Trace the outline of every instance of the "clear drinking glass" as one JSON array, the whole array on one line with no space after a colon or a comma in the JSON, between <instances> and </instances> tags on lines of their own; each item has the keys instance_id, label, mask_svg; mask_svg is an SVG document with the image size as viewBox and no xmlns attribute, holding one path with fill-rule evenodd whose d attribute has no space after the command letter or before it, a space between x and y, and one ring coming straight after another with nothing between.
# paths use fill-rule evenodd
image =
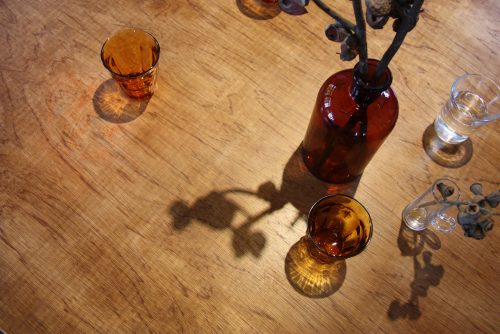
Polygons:
<instances>
[{"instance_id":1,"label":"clear drinking glass","mask_svg":"<svg viewBox=\"0 0 500 334\"><path fill-rule=\"evenodd\" d=\"M435 131L440 139L450 144L458 144L465 141L477 128L490 122L500 118L500 90L498 85L492 80L484 76L477 74L466 74L456 79L452 86L449 99L438 115L434 123Z\"/></svg>"},{"instance_id":2,"label":"clear drinking glass","mask_svg":"<svg viewBox=\"0 0 500 334\"><path fill-rule=\"evenodd\" d=\"M406 207L403 211L403 220L408 228L417 231L425 230L428 226L432 226L436 230L446 233L450 233L456 226L456 221L457 209L453 202L457 202L461 196L459 187L453 179L445 177L438 179L424 192Z\"/></svg>"},{"instance_id":3,"label":"clear drinking glass","mask_svg":"<svg viewBox=\"0 0 500 334\"><path fill-rule=\"evenodd\" d=\"M151 34L139 29L127 28L118 31L108 38L102 47L101 54L101 59L104 65L127 95L134 98L142 98L151 96L154 92L155 88L158 69L158 63L160 55L160 46L157 40Z\"/></svg>"}]
</instances>

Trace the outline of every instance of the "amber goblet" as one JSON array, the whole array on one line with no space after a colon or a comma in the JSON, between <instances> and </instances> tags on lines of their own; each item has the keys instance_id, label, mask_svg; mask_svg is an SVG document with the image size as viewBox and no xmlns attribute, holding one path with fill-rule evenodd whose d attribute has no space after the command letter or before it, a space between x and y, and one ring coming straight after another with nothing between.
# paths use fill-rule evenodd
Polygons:
<instances>
[{"instance_id":1,"label":"amber goblet","mask_svg":"<svg viewBox=\"0 0 500 334\"><path fill-rule=\"evenodd\" d=\"M320 261L326 263L355 256L365 249L372 236L373 231L371 218L366 208L353 198L346 195L329 195L322 198L315 203L309 211L308 220L307 237L308 249L311 256Z\"/></svg>"}]
</instances>

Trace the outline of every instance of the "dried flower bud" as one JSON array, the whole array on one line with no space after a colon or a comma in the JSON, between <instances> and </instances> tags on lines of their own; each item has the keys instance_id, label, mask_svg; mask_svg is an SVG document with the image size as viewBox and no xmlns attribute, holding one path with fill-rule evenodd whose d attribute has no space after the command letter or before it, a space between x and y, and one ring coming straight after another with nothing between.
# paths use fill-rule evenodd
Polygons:
<instances>
[{"instance_id":1,"label":"dried flower bud","mask_svg":"<svg viewBox=\"0 0 500 334\"><path fill-rule=\"evenodd\" d=\"M345 41L347 45L354 49L359 50L359 41L357 37L353 35L349 35L346 39Z\"/></svg>"},{"instance_id":2,"label":"dried flower bud","mask_svg":"<svg viewBox=\"0 0 500 334\"><path fill-rule=\"evenodd\" d=\"M482 185L479 183L473 183L470 187L470 191L475 195L481 195L482 191Z\"/></svg>"},{"instance_id":3,"label":"dried flower bud","mask_svg":"<svg viewBox=\"0 0 500 334\"><path fill-rule=\"evenodd\" d=\"M490 219L486 219L488 220L484 220L478 224L483 232L483 233L487 233L485 232L492 230L493 226L493 221Z\"/></svg>"},{"instance_id":4,"label":"dried flower bud","mask_svg":"<svg viewBox=\"0 0 500 334\"><path fill-rule=\"evenodd\" d=\"M357 55L358 53L358 48L352 46L353 42L352 41L352 36L350 36L344 40L341 44L340 60L347 61L353 60Z\"/></svg>"},{"instance_id":5,"label":"dried flower bud","mask_svg":"<svg viewBox=\"0 0 500 334\"><path fill-rule=\"evenodd\" d=\"M385 25L389 19L389 15L378 16L374 15L373 14L369 8L367 8L366 13L366 21L369 26L374 29L382 29Z\"/></svg>"},{"instance_id":6,"label":"dried flower bud","mask_svg":"<svg viewBox=\"0 0 500 334\"><path fill-rule=\"evenodd\" d=\"M488 206L494 208L500 204L500 189L486 196L482 196L482 185L479 183L473 183L470 187L471 192L476 196L471 202L463 202L458 204L459 210L458 217L458 223L462 226L465 236L474 238L478 240L483 239L488 231L490 231L493 227L493 221L492 217L493 213L489 210Z\"/></svg>"},{"instance_id":7,"label":"dried flower bud","mask_svg":"<svg viewBox=\"0 0 500 334\"><path fill-rule=\"evenodd\" d=\"M302 15L307 13L307 11L305 7L309 4L309 0L279 0L279 7L285 12L292 15Z\"/></svg>"},{"instance_id":8,"label":"dried flower bud","mask_svg":"<svg viewBox=\"0 0 500 334\"><path fill-rule=\"evenodd\" d=\"M436 185L436 186L443 199L446 200L446 198L452 195L454 195L453 194L455 190L452 186L447 186L445 183L441 182Z\"/></svg>"},{"instance_id":9,"label":"dried flower bud","mask_svg":"<svg viewBox=\"0 0 500 334\"><path fill-rule=\"evenodd\" d=\"M479 214L480 212L480 206L476 204L469 204L471 205L467 205L464 210L465 213L471 216L475 216Z\"/></svg>"},{"instance_id":10,"label":"dried flower bud","mask_svg":"<svg viewBox=\"0 0 500 334\"><path fill-rule=\"evenodd\" d=\"M486 196L486 200L491 208L495 208L499 205L500 201L500 190L495 192L494 192Z\"/></svg>"},{"instance_id":11,"label":"dried flower bud","mask_svg":"<svg viewBox=\"0 0 500 334\"><path fill-rule=\"evenodd\" d=\"M391 11L392 7L392 0L365 0L367 10L371 10L370 11L373 16L384 16L388 15Z\"/></svg>"},{"instance_id":12,"label":"dried flower bud","mask_svg":"<svg viewBox=\"0 0 500 334\"><path fill-rule=\"evenodd\" d=\"M393 23L392 27L394 32L397 32L398 31L401 24L401 19L397 18L399 19L394 20Z\"/></svg>"},{"instance_id":13,"label":"dried flower bud","mask_svg":"<svg viewBox=\"0 0 500 334\"><path fill-rule=\"evenodd\" d=\"M329 25L325 28L325 34L328 39L335 42L341 42L345 40L349 35L349 33L344 29L340 23L336 22Z\"/></svg>"},{"instance_id":14,"label":"dried flower bud","mask_svg":"<svg viewBox=\"0 0 500 334\"><path fill-rule=\"evenodd\" d=\"M398 4L395 4L389 15L394 18L395 18L395 20L393 24L393 29L396 33L399 30L403 19L409 19L413 21L410 23L408 31L409 33L415 27L419 19L419 15L417 15L414 19L410 14L412 6L412 5L403 6Z\"/></svg>"}]
</instances>

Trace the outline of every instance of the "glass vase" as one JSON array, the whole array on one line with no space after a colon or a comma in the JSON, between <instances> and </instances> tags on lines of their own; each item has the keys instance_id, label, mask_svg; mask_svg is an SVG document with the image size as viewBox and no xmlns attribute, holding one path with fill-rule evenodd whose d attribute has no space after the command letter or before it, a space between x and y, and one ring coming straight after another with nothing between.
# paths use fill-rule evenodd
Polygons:
<instances>
[{"instance_id":1,"label":"glass vase","mask_svg":"<svg viewBox=\"0 0 500 334\"><path fill-rule=\"evenodd\" d=\"M353 180L360 176L375 153L395 126L398 115L398 101L390 86L392 82L392 74L387 68L376 83L361 77L358 64L353 69L343 70L333 75L326 80L320 89L316 102L302 146L302 153L305 164L313 175L322 180L331 183L345 183ZM369 59L367 77L372 78L378 63L377 60Z\"/></svg>"}]
</instances>

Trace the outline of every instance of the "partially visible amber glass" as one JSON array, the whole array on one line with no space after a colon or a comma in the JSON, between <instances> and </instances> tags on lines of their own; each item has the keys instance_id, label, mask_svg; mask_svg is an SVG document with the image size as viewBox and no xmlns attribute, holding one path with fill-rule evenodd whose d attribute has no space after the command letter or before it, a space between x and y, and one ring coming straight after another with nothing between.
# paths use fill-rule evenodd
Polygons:
<instances>
[{"instance_id":1,"label":"partially visible amber glass","mask_svg":"<svg viewBox=\"0 0 500 334\"><path fill-rule=\"evenodd\" d=\"M150 34L144 31L137 29L128 28L116 32L106 40L102 47L101 54L101 58L104 65L110 72L113 77L128 96L136 98L141 98L150 96L154 93L158 69L158 62L160 55L160 46L157 40Z\"/></svg>"},{"instance_id":2,"label":"partially visible amber glass","mask_svg":"<svg viewBox=\"0 0 500 334\"><path fill-rule=\"evenodd\" d=\"M367 210L357 200L345 195L330 195L321 199L313 205L308 216L308 226L307 230L308 246L310 254L316 259L324 262L328 262L342 258L346 258L359 254L367 245L372 235L372 223L371 218Z\"/></svg>"},{"instance_id":3,"label":"partially visible amber glass","mask_svg":"<svg viewBox=\"0 0 500 334\"><path fill-rule=\"evenodd\" d=\"M277 0L236 0L237 5L241 12L252 19L263 20L271 19L280 14L281 10Z\"/></svg>"}]
</instances>

